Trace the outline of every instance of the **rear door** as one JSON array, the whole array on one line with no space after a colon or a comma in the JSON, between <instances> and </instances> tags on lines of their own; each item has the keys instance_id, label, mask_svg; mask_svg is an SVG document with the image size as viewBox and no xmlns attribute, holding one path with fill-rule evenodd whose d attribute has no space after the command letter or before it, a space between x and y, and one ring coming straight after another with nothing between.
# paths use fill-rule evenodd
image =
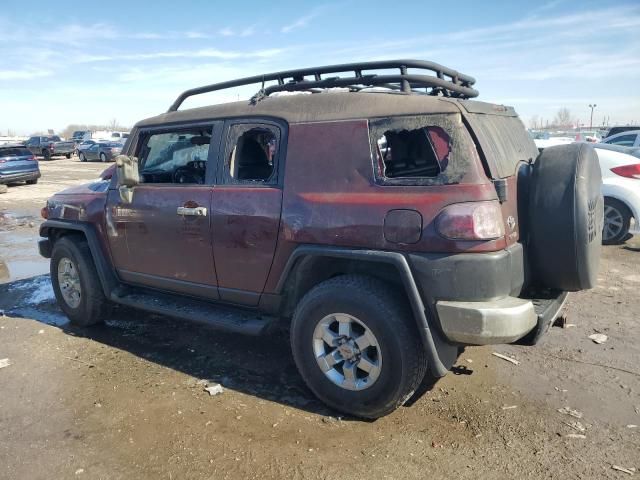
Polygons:
<instances>
[{"instance_id":1,"label":"rear door","mask_svg":"<svg viewBox=\"0 0 640 480\"><path fill-rule=\"evenodd\" d=\"M252 119L228 121L225 126L221 160L218 167L218 181L213 194L212 209L214 252L218 277L220 298L224 301L253 306L257 305L271 267L277 243L282 202L282 184L285 137L286 133L285 125L270 121Z\"/></svg>"},{"instance_id":2,"label":"rear door","mask_svg":"<svg viewBox=\"0 0 640 480\"><path fill-rule=\"evenodd\" d=\"M133 203L122 204L117 190L110 190L107 224L112 227L109 232L112 253L119 276L126 282L194 296L218 299L216 270L213 258L211 231L211 201L222 122L207 123L141 131L136 143L135 154L139 159L141 183L134 187Z\"/></svg>"}]
</instances>

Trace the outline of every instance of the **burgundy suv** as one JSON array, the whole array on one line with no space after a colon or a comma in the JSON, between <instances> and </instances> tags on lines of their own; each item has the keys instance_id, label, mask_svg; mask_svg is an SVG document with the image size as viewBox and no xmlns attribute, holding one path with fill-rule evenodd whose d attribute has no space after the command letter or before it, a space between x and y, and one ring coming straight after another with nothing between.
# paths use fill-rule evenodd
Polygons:
<instances>
[{"instance_id":1,"label":"burgundy suv","mask_svg":"<svg viewBox=\"0 0 640 480\"><path fill-rule=\"evenodd\" d=\"M475 101L474 78L430 62L401 60L321 67L268 74L194 89L181 94L167 113L137 123L110 178L55 194L44 209L39 252L51 260L51 278L58 303L74 325L88 326L102 321L115 303L191 320L233 332L259 335L284 322L290 329L293 358L310 389L325 403L343 412L369 418L384 416L406 401L425 378L441 377L452 367L462 346L518 342L533 345L547 331L570 291L593 288L598 272L603 210L598 161L590 145L577 144L548 148L540 155L513 108ZM248 84L262 84L250 101L183 110L177 108L189 96Z\"/></svg>"}]
</instances>

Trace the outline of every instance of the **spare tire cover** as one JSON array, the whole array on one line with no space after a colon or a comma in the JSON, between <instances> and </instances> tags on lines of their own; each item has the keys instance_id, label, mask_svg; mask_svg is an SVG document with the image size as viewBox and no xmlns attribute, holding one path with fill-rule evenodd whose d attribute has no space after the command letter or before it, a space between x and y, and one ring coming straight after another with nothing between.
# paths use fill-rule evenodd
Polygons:
<instances>
[{"instance_id":1,"label":"spare tire cover","mask_svg":"<svg viewBox=\"0 0 640 480\"><path fill-rule=\"evenodd\" d=\"M604 203L601 191L602 179L597 155L593 147L584 142L546 148L534 162L529 194L529 240L528 244L529 264L537 284L545 287L567 291L575 291L592 288L596 285L599 267L602 236Z\"/></svg>"}]
</instances>

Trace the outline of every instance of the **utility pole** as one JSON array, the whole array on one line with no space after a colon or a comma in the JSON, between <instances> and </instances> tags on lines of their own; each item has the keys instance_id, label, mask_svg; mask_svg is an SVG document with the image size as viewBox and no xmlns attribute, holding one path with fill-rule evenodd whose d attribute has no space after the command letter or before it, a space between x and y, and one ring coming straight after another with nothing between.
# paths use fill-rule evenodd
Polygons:
<instances>
[{"instance_id":1,"label":"utility pole","mask_svg":"<svg viewBox=\"0 0 640 480\"><path fill-rule=\"evenodd\" d=\"M597 106L597 104L593 103L595 104L589 104L589 108L591 109L590 124L590 130L592 129L593 125L593 114L594 110Z\"/></svg>"}]
</instances>

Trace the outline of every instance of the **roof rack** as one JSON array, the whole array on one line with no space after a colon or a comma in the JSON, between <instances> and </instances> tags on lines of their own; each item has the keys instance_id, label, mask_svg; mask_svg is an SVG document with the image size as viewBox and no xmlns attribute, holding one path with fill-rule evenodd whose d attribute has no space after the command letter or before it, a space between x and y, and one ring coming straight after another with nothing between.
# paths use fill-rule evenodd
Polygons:
<instances>
[{"instance_id":1,"label":"roof rack","mask_svg":"<svg viewBox=\"0 0 640 480\"><path fill-rule=\"evenodd\" d=\"M269 95L278 92L310 91L314 93L325 89L341 87L356 91L374 87L379 87L399 91L406 94L418 93L459 98L472 98L478 96L478 91L471 87L475 82L474 78L433 62L416 60L392 60L384 61L365 62L307 68L260 75L208 85L187 90L180 94L168 111L177 111L181 104L188 98L196 95L253 84L262 84L261 90L250 100L255 103ZM399 73L376 74L370 71L399 69ZM408 69L425 70L436 74L408 73ZM354 75L325 77L323 75L347 72ZM274 82L278 83L266 87L264 82Z\"/></svg>"}]
</instances>

